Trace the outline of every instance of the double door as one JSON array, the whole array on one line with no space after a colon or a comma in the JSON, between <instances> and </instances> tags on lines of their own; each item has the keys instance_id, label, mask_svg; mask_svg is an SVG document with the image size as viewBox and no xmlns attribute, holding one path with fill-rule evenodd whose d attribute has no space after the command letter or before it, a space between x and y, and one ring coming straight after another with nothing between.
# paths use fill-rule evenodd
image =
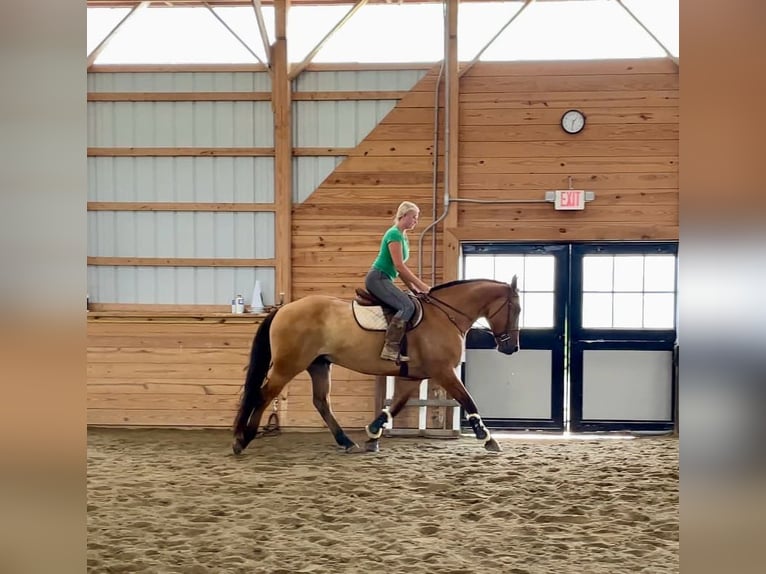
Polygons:
<instances>
[{"instance_id":1,"label":"double door","mask_svg":"<svg viewBox=\"0 0 766 574\"><path fill-rule=\"evenodd\" d=\"M490 278L507 281L517 274L522 304L520 351L509 357L496 352L493 338L480 323L467 334L463 377L487 424L492 428L586 431L620 430L671 431L675 420L675 392L677 247L675 243L591 243L583 244L463 244L462 273L464 278Z\"/></svg>"}]
</instances>

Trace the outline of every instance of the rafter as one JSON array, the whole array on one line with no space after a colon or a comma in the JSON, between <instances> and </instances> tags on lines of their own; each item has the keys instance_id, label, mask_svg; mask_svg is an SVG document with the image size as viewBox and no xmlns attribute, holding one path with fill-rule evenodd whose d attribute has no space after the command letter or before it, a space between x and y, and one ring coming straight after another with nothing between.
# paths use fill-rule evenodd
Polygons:
<instances>
[{"instance_id":1,"label":"rafter","mask_svg":"<svg viewBox=\"0 0 766 574\"><path fill-rule=\"evenodd\" d=\"M265 21L263 15L262 5L261 0L251 0L255 15L259 31L263 44L267 60L267 66L271 68L272 57L271 54L271 46L269 40L268 32L266 28Z\"/></svg>"},{"instance_id":2,"label":"rafter","mask_svg":"<svg viewBox=\"0 0 766 574\"><path fill-rule=\"evenodd\" d=\"M624 4L622 0L615 0L631 17L635 22L639 24L642 28L663 50L670 59L679 67L679 58L673 55L670 51L632 11Z\"/></svg>"},{"instance_id":3,"label":"rafter","mask_svg":"<svg viewBox=\"0 0 766 574\"><path fill-rule=\"evenodd\" d=\"M301 63L292 68L289 76L290 80L295 79L311 62L316 55L333 35L339 30L363 7L368 3L368 0L358 0L357 2L316 45L306 56Z\"/></svg>"},{"instance_id":4,"label":"rafter","mask_svg":"<svg viewBox=\"0 0 766 574\"><path fill-rule=\"evenodd\" d=\"M242 46L262 64L268 68L268 64L265 63L257 54L224 20L220 17L210 5L207 1L203 1L202 3L211 13L238 41Z\"/></svg>"},{"instance_id":5,"label":"rafter","mask_svg":"<svg viewBox=\"0 0 766 574\"><path fill-rule=\"evenodd\" d=\"M536 0L524 0L524 4L522 6L479 51L472 60L462 67L459 73L459 77L461 77L471 69L479 60L483 54L497 39L508 27L513 22Z\"/></svg>"},{"instance_id":6,"label":"rafter","mask_svg":"<svg viewBox=\"0 0 766 574\"><path fill-rule=\"evenodd\" d=\"M91 66L106 47L120 28L132 17L151 4L151 2L143 1L133 6L129 13L124 16L87 57L86 68Z\"/></svg>"}]
</instances>

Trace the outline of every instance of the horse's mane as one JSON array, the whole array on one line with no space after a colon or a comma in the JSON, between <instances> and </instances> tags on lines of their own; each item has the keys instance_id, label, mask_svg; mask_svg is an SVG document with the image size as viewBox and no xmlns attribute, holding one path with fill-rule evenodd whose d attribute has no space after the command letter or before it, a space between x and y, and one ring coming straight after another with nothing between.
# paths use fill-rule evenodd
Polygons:
<instances>
[{"instance_id":1,"label":"horse's mane","mask_svg":"<svg viewBox=\"0 0 766 574\"><path fill-rule=\"evenodd\" d=\"M431 288L431 292L447 288L452 286L470 283L475 282L486 282L502 284L503 282L491 279L467 279L465 280L456 280L450 281L446 283L439 284Z\"/></svg>"}]
</instances>

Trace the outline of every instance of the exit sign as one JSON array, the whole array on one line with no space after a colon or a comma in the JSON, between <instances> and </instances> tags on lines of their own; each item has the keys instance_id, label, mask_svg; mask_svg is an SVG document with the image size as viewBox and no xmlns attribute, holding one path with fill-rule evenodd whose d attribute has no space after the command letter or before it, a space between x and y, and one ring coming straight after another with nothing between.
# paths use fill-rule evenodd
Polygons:
<instances>
[{"instance_id":1,"label":"exit sign","mask_svg":"<svg viewBox=\"0 0 766 574\"><path fill-rule=\"evenodd\" d=\"M555 210L583 210L585 206L585 190L573 190L555 190L554 204Z\"/></svg>"}]
</instances>

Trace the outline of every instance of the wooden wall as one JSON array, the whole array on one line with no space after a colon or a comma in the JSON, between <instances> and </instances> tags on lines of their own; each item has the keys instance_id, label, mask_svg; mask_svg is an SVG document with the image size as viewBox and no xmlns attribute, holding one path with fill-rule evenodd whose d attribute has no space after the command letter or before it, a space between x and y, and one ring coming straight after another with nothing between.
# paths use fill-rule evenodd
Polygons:
<instances>
[{"instance_id":1,"label":"wooden wall","mask_svg":"<svg viewBox=\"0 0 766 574\"><path fill-rule=\"evenodd\" d=\"M231 427L254 335L263 316L219 314L182 315L178 313L142 315L133 312L89 312L87 328L87 419L89 425ZM352 371L334 366L332 404L339 423L352 428L362 428L376 410L372 384L359 388L348 381L354 377ZM280 425L285 428L321 428L324 424L313 406L308 375L303 374L285 389L278 406ZM270 406L263 422L272 410Z\"/></svg>"},{"instance_id":2,"label":"wooden wall","mask_svg":"<svg viewBox=\"0 0 766 574\"><path fill-rule=\"evenodd\" d=\"M604 240L673 240L678 238L678 71L670 59L629 61L478 63L460 79L458 198L488 200L541 199L548 190L573 188L594 191L597 197L581 212L556 212L551 204L492 204L456 203L458 225L449 231L460 240L555 241ZM380 237L401 200L413 200L421 206L421 222L410 238L415 251L420 232L433 221L434 93L437 72L433 69L412 90L305 202L293 208L293 292L295 298L317 292L349 299L362 281L379 247ZM586 129L578 135L568 135L560 128L560 116L569 108L580 108L587 116ZM359 409L366 408L374 386L372 376L350 374L343 387L354 386L361 395ZM423 257L423 277L430 282L432 264L431 235L425 237L423 254L415 252L408 264L417 271L419 255ZM436 283L442 280L443 234L439 224L435 262ZM437 218L443 212L443 188L439 185L436 194ZM290 392L305 395L307 382L295 382ZM443 418L443 410L434 414L437 426ZM440 158L438 181L444 164Z\"/></svg>"},{"instance_id":3,"label":"wooden wall","mask_svg":"<svg viewBox=\"0 0 766 574\"><path fill-rule=\"evenodd\" d=\"M580 212L558 212L549 204L452 204L458 211L457 227L450 229L459 239L525 241L627 240L670 240L678 238L678 71L670 60L632 60L628 61L478 63L460 79L459 199L503 200L544 198L545 191L568 188L570 175L573 188L595 191L596 199ZM433 69L413 89L304 203L293 207L293 279L295 299L313 292L349 298L362 280L379 247L379 240L400 201L413 200L421 206L421 222L411 235L411 243L416 246L419 233L431 223L434 125L433 108L436 73ZM587 126L579 135L567 135L558 122L565 109L577 107L587 115ZM424 274L431 270L430 236L424 241ZM437 241L436 276L441 279L441 224ZM436 195L438 214L442 213L443 193L440 185ZM408 263L417 270L419 252Z\"/></svg>"}]
</instances>

